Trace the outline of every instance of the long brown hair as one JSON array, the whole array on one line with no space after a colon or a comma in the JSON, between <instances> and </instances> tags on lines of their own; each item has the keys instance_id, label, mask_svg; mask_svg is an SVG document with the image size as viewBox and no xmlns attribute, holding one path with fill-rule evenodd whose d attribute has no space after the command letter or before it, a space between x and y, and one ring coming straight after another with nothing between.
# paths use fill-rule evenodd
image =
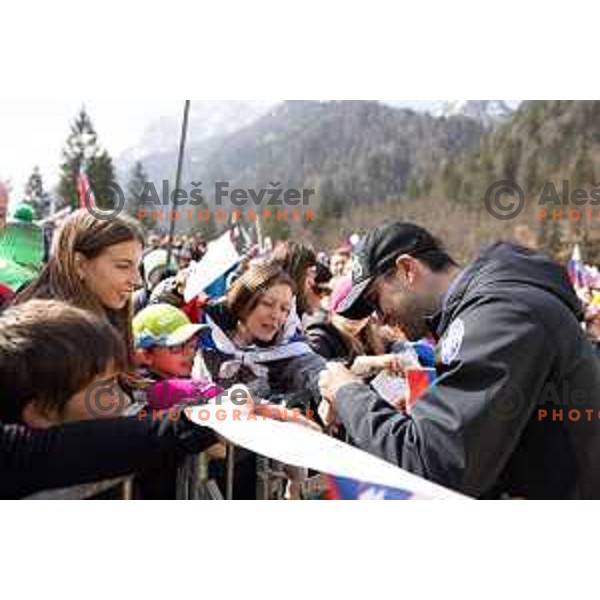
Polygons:
<instances>
[{"instance_id":1,"label":"long brown hair","mask_svg":"<svg viewBox=\"0 0 600 600\"><path fill-rule=\"evenodd\" d=\"M75 212L67 218L54 238L49 260L37 279L17 297L16 303L21 303L31 299L50 299L61 300L80 308L89 310L97 314L106 316L123 336L129 352L133 352L133 337L131 329L132 311L132 302L131 297L123 309L117 311L105 308L82 280L77 275L75 264L76 253L80 253L88 259L96 258L109 247L126 241L138 241L143 246L144 240L143 234L137 222L128 216L112 216L106 219L98 219L84 208Z\"/></svg>"},{"instance_id":2,"label":"long brown hair","mask_svg":"<svg viewBox=\"0 0 600 600\"><path fill-rule=\"evenodd\" d=\"M281 284L289 286L294 294L296 285L289 274L283 270L279 264L272 261L268 261L252 266L239 277L225 295L225 304L236 323L246 318L256 307L264 293L275 285Z\"/></svg>"},{"instance_id":3,"label":"long brown hair","mask_svg":"<svg viewBox=\"0 0 600 600\"><path fill-rule=\"evenodd\" d=\"M305 296L304 285L305 280L308 269L317 265L317 257L313 247L294 241L287 241L277 247L272 254L272 260L280 265L283 270L289 274L295 283L297 292L297 304L298 314L301 315L308 311L308 302Z\"/></svg>"}]
</instances>

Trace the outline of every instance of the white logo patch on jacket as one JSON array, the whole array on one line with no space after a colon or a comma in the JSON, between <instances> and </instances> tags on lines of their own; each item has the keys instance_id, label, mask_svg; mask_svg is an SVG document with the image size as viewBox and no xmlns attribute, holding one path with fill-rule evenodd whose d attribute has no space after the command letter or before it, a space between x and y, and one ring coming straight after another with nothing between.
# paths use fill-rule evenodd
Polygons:
<instances>
[{"instance_id":1,"label":"white logo patch on jacket","mask_svg":"<svg viewBox=\"0 0 600 600\"><path fill-rule=\"evenodd\" d=\"M365 270L361 257L355 256L353 260L352 269L352 279L354 283L360 282L363 278Z\"/></svg>"},{"instance_id":2,"label":"white logo patch on jacket","mask_svg":"<svg viewBox=\"0 0 600 600\"><path fill-rule=\"evenodd\" d=\"M440 354L441 362L445 365L452 363L458 354L461 348L465 330L463 321L459 318L456 318L451 324L445 336L441 341L441 347Z\"/></svg>"}]
</instances>

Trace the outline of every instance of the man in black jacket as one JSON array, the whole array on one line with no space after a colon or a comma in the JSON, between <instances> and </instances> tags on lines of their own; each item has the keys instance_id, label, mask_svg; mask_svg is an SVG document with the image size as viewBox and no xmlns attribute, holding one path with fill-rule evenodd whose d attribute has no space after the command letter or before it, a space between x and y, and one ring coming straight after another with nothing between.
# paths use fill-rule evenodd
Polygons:
<instances>
[{"instance_id":1,"label":"man in black jacket","mask_svg":"<svg viewBox=\"0 0 600 600\"><path fill-rule=\"evenodd\" d=\"M471 265L461 271L437 240L426 231L411 223L395 222L378 227L367 235L353 271L353 291L339 311L344 316L357 319L377 309L390 322L401 325L411 340L430 332L438 341L440 379L418 400L409 415L400 413L380 398L370 387L355 379L341 364L330 364L321 377L321 390L356 445L421 476L475 497L576 498L600 498L600 366L581 328L582 309L563 269L546 257L509 243L496 243L483 252Z\"/></svg>"}]
</instances>

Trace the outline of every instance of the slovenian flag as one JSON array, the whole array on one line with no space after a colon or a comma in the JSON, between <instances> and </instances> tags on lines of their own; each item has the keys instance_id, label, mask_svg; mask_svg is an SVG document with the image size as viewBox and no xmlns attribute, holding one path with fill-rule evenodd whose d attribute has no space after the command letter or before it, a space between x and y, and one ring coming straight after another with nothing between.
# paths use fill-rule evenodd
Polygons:
<instances>
[{"instance_id":1,"label":"slovenian flag","mask_svg":"<svg viewBox=\"0 0 600 600\"><path fill-rule=\"evenodd\" d=\"M582 260L580 248L578 244L576 244L573 250L572 256L568 263L567 269L570 280L576 292L578 293L585 290L586 286L585 275L585 266Z\"/></svg>"}]
</instances>

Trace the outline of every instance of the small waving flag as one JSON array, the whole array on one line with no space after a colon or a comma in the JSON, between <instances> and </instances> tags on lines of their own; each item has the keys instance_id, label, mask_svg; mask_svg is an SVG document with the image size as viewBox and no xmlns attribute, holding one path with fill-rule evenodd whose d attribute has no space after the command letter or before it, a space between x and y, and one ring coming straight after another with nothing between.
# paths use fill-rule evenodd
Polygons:
<instances>
[{"instance_id":1,"label":"small waving flag","mask_svg":"<svg viewBox=\"0 0 600 600\"><path fill-rule=\"evenodd\" d=\"M568 263L568 273L572 284L576 290L580 289L584 287L584 265L581 256L581 252L578 244L576 244L573 250L571 258Z\"/></svg>"},{"instance_id":2,"label":"small waving flag","mask_svg":"<svg viewBox=\"0 0 600 600\"><path fill-rule=\"evenodd\" d=\"M88 177L84 169L81 169L77 181L77 188L80 204L80 208L96 208L96 199Z\"/></svg>"}]
</instances>

